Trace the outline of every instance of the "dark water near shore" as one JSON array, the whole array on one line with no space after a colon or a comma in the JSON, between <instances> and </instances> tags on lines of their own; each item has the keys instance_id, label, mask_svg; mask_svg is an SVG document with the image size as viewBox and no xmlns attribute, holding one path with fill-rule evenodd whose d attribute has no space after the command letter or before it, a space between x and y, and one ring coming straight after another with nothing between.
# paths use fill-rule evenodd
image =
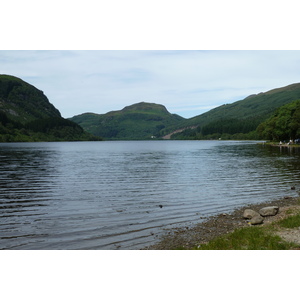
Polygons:
<instances>
[{"instance_id":1,"label":"dark water near shore","mask_svg":"<svg viewBox=\"0 0 300 300\"><path fill-rule=\"evenodd\" d=\"M154 243L164 231L174 227L191 225L201 221L201 218L224 212L228 212L244 205L272 200L285 196L297 196L297 191L300 187L300 155L297 149L265 147L252 142L205 141L147 141L143 142L100 142L0 144L0 249L138 249ZM296 191L291 190L292 185L297 187Z\"/></svg>"}]
</instances>

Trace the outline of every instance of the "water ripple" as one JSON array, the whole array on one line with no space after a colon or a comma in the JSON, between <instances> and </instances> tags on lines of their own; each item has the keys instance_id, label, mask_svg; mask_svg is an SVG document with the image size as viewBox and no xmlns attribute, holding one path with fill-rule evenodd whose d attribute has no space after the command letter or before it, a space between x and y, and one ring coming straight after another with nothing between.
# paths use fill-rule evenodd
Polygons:
<instances>
[{"instance_id":1,"label":"water ripple","mask_svg":"<svg viewBox=\"0 0 300 300\"><path fill-rule=\"evenodd\" d=\"M157 241L158 237L166 231L179 226L190 226L212 215L230 211L240 206L274 199L287 195L295 196L296 191L291 191L290 185L300 185L299 165L299 153L263 147L251 142L193 141L151 141L147 142L100 142L0 144L0 249L138 249Z\"/></svg>"}]
</instances>

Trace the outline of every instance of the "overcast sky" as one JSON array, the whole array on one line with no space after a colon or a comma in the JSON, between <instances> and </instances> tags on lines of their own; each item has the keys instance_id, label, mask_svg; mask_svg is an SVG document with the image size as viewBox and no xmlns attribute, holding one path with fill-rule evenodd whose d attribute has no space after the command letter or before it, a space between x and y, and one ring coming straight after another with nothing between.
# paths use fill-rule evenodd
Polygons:
<instances>
[{"instance_id":1,"label":"overcast sky","mask_svg":"<svg viewBox=\"0 0 300 300\"><path fill-rule=\"evenodd\" d=\"M300 82L300 51L245 51L241 50L233 51L178 51L174 50L150 51L143 50L137 51L110 51L106 50L92 51L17 51L1 50L0 55L0 73L16 76L42 90L54 106L59 109L63 117L68 117L87 112L93 112L102 114L114 110L119 110L126 106L143 101L165 105L170 112L188 118L201 114L217 106L243 99L249 95L288 85L293 83Z\"/></svg>"}]
</instances>

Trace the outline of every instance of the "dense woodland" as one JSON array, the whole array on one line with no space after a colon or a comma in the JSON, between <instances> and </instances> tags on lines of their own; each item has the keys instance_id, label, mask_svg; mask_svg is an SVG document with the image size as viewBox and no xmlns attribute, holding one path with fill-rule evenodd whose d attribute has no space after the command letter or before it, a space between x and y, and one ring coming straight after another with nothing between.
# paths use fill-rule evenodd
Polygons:
<instances>
[{"instance_id":1,"label":"dense woodland","mask_svg":"<svg viewBox=\"0 0 300 300\"><path fill-rule=\"evenodd\" d=\"M242 120L236 119L221 119L216 121L203 126L203 127L199 126L195 129L188 129L176 134L172 135L172 139L191 139L195 140L208 139L234 139L238 140L251 139L259 139L256 131L257 123L251 119Z\"/></svg>"},{"instance_id":2,"label":"dense woodland","mask_svg":"<svg viewBox=\"0 0 300 300\"><path fill-rule=\"evenodd\" d=\"M300 138L300 100L297 100L278 109L273 116L258 126L257 131L260 138L275 141L286 141L298 139Z\"/></svg>"},{"instance_id":3,"label":"dense woodland","mask_svg":"<svg viewBox=\"0 0 300 300\"><path fill-rule=\"evenodd\" d=\"M100 138L92 135L86 132L78 125L68 120L61 118L57 118L37 119L33 121L23 124L19 122L9 119L6 114L0 111L0 142L25 142L48 141L82 141L103 140Z\"/></svg>"},{"instance_id":4,"label":"dense woodland","mask_svg":"<svg viewBox=\"0 0 300 300\"><path fill-rule=\"evenodd\" d=\"M218 120L202 127L199 126L196 130L187 130L181 133L175 134L173 138L178 139L202 139L215 139L219 138L224 139L237 139L241 140L246 139L261 139L273 141L286 141L300 139L300 100L296 100L277 109L273 115L263 122L257 124L256 119L250 119L240 120L236 119Z\"/></svg>"}]
</instances>

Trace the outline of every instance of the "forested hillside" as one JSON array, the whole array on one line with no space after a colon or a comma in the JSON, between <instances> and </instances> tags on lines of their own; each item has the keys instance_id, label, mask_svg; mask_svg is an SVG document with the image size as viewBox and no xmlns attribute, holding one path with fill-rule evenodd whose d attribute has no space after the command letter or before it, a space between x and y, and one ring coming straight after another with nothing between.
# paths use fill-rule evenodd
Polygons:
<instances>
[{"instance_id":1,"label":"forested hillside","mask_svg":"<svg viewBox=\"0 0 300 300\"><path fill-rule=\"evenodd\" d=\"M268 119L278 108L295 100L300 99L300 84L298 83L284 87L275 89L255 95L251 95L242 100L229 104L225 104L209 111L201 115L188 119L183 118L177 115L170 114L164 106L156 104L143 102L126 107L123 110L111 112L104 114L87 113L76 116L70 119L80 125L87 131L95 135L101 136L107 139L140 139L161 138L165 137L173 139L258 139L259 135L256 129L260 124Z\"/></svg>"},{"instance_id":2,"label":"forested hillside","mask_svg":"<svg viewBox=\"0 0 300 300\"><path fill-rule=\"evenodd\" d=\"M185 126L191 125L198 126L196 129L192 130L189 129L180 133L172 135L172 138L177 139L205 139L209 138L240 139L254 139L259 138L256 129L258 125L267 120L278 108L295 100L300 99L300 83L291 85L255 95L251 95L242 100L229 104L225 104L199 116L190 119L185 122Z\"/></svg>"},{"instance_id":3,"label":"forested hillside","mask_svg":"<svg viewBox=\"0 0 300 300\"><path fill-rule=\"evenodd\" d=\"M60 113L49 101L42 91L16 77L7 75L0 75L0 142L35 141L55 141L98 140L104 138L110 140L137 140L170 138L175 139L256 139L260 138L278 140L298 137L299 133L298 129L300 114L298 107L299 103L294 101L300 99L300 83L294 84L255 95L249 96L242 100L229 104L225 104L201 115L188 119L170 113L164 105L142 102L128 106L118 111L113 111L106 114L85 113L66 120L62 118Z\"/></svg>"},{"instance_id":4,"label":"forested hillside","mask_svg":"<svg viewBox=\"0 0 300 300\"><path fill-rule=\"evenodd\" d=\"M52 117L61 117L60 112L50 103L48 99L44 94L44 93L33 86L16 77L7 75L0 75L0 110L6 114L11 120L14 120L24 124L27 122L37 119L47 118Z\"/></svg>"},{"instance_id":5,"label":"forested hillside","mask_svg":"<svg viewBox=\"0 0 300 300\"><path fill-rule=\"evenodd\" d=\"M159 138L176 128L185 119L177 115L169 113L163 105L142 102L126 107L119 111L115 111L104 114L99 114L87 113L73 117L70 120L75 122L81 126L87 131L95 135L112 140L122 139L127 140L141 140L155 138Z\"/></svg>"},{"instance_id":6,"label":"forested hillside","mask_svg":"<svg viewBox=\"0 0 300 300\"><path fill-rule=\"evenodd\" d=\"M61 117L60 113L49 101L42 91L16 77L7 75L0 75L0 142L58 141L91 140L99 139L84 131L79 125Z\"/></svg>"}]
</instances>

